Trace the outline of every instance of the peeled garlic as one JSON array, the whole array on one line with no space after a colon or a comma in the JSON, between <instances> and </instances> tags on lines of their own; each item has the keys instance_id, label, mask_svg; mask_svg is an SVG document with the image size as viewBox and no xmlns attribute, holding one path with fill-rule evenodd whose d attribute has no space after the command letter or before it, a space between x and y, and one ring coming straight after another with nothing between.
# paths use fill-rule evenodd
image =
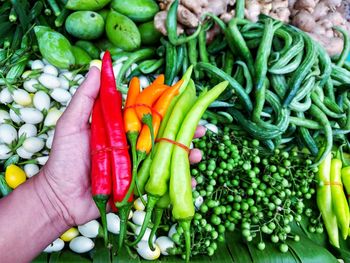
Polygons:
<instances>
[{"instance_id":1,"label":"peeled garlic","mask_svg":"<svg viewBox=\"0 0 350 263\"><path fill-rule=\"evenodd\" d=\"M4 110L0 110L0 124L4 123L8 120L11 120L10 114L6 111Z\"/></svg>"},{"instance_id":2,"label":"peeled garlic","mask_svg":"<svg viewBox=\"0 0 350 263\"><path fill-rule=\"evenodd\" d=\"M174 247L175 245L175 244L169 237L165 236L160 236L162 237L158 237L155 242L156 244L159 248L162 255L169 255L167 251L169 249Z\"/></svg>"},{"instance_id":3,"label":"peeled garlic","mask_svg":"<svg viewBox=\"0 0 350 263\"><path fill-rule=\"evenodd\" d=\"M133 223L135 223L137 225L142 225L144 221L146 213L147 212L145 212L141 210L136 210L133 214L132 219Z\"/></svg>"},{"instance_id":4,"label":"peeled garlic","mask_svg":"<svg viewBox=\"0 0 350 263\"><path fill-rule=\"evenodd\" d=\"M154 251L151 250L149 246L147 241L140 241L137 245L136 250L139 255L143 258L147 260L154 260L160 257L160 248L156 245L154 245L155 249Z\"/></svg>"},{"instance_id":5,"label":"peeled garlic","mask_svg":"<svg viewBox=\"0 0 350 263\"><path fill-rule=\"evenodd\" d=\"M48 64L49 65L45 65L43 69L43 72L51 75L56 76L58 75L58 71L56 67L52 65Z\"/></svg>"},{"instance_id":6,"label":"peeled garlic","mask_svg":"<svg viewBox=\"0 0 350 263\"><path fill-rule=\"evenodd\" d=\"M26 151L34 154L40 151L44 148L45 144L43 140L43 139L36 137L28 137L30 138L26 138L22 146Z\"/></svg>"},{"instance_id":7,"label":"peeled garlic","mask_svg":"<svg viewBox=\"0 0 350 263\"><path fill-rule=\"evenodd\" d=\"M39 166L35 164L25 164L24 166L24 170L27 177L30 178L37 174L38 174L39 170Z\"/></svg>"},{"instance_id":8,"label":"peeled garlic","mask_svg":"<svg viewBox=\"0 0 350 263\"><path fill-rule=\"evenodd\" d=\"M1 143L5 143L9 145L13 142L18 138L17 135L17 131L12 125L8 124L1 124L0 127L0 141Z\"/></svg>"},{"instance_id":9,"label":"peeled garlic","mask_svg":"<svg viewBox=\"0 0 350 263\"><path fill-rule=\"evenodd\" d=\"M37 161L39 165L45 165L49 158L49 156L40 156L42 157L37 157L36 160Z\"/></svg>"},{"instance_id":10,"label":"peeled garlic","mask_svg":"<svg viewBox=\"0 0 350 263\"><path fill-rule=\"evenodd\" d=\"M38 70L38 69L40 70L44 68L44 63L40 60L34 60L31 65L31 69L34 70Z\"/></svg>"},{"instance_id":11,"label":"peeled garlic","mask_svg":"<svg viewBox=\"0 0 350 263\"><path fill-rule=\"evenodd\" d=\"M48 253L57 252L62 250L64 246L64 241L62 239L58 238L54 241L44 249L44 252Z\"/></svg>"},{"instance_id":12,"label":"peeled garlic","mask_svg":"<svg viewBox=\"0 0 350 263\"><path fill-rule=\"evenodd\" d=\"M27 138L30 137L36 136L37 134L37 129L35 125L26 123L27 124L24 124L19 128L18 133L18 137L20 137L24 134Z\"/></svg>"},{"instance_id":13,"label":"peeled garlic","mask_svg":"<svg viewBox=\"0 0 350 263\"><path fill-rule=\"evenodd\" d=\"M113 213L109 213L106 215L107 219L107 227L108 231L115 234L119 234L120 228L120 220L119 216Z\"/></svg>"},{"instance_id":14,"label":"peeled garlic","mask_svg":"<svg viewBox=\"0 0 350 263\"><path fill-rule=\"evenodd\" d=\"M65 103L70 100L72 96L71 95L67 90L61 88L57 88L53 90L52 91L50 94L51 97L55 100L61 103Z\"/></svg>"},{"instance_id":15,"label":"peeled garlic","mask_svg":"<svg viewBox=\"0 0 350 263\"><path fill-rule=\"evenodd\" d=\"M16 152L21 158L26 159L31 159L33 154L34 153L31 153L27 151L22 147L24 146L19 147L16 151Z\"/></svg>"},{"instance_id":16,"label":"peeled garlic","mask_svg":"<svg viewBox=\"0 0 350 263\"><path fill-rule=\"evenodd\" d=\"M34 107L40 111L47 110L49 110L50 106L51 100L49 95L43 91L40 91L36 92L33 98L33 103Z\"/></svg>"},{"instance_id":17,"label":"peeled garlic","mask_svg":"<svg viewBox=\"0 0 350 263\"><path fill-rule=\"evenodd\" d=\"M12 102L13 100L12 95L8 88L3 88L0 93L0 102L3 104L7 104Z\"/></svg>"},{"instance_id":18,"label":"peeled garlic","mask_svg":"<svg viewBox=\"0 0 350 263\"><path fill-rule=\"evenodd\" d=\"M17 89L15 90L14 90L12 95L14 102L22 106L27 106L31 104L32 103L32 99L28 92L22 89Z\"/></svg>"},{"instance_id":19,"label":"peeled garlic","mask_svg":"<svg viewBox=\"0 0 350 263\"><path fill-rule=\"evenodd\" d=\"M79 236L74 238L70 241L69 246L71 250L77 253L85 253L89 251L94 248L94 243L91 239L84 236Z\"/></svg>"},{"instance_id":20,"label":"peeled garlic","mask_svg":"<svg viewBox=\"0 0 350 263\"><path fill-rule=\"evenodd\" d=\"M36 92L37 90L38 89L34 86L39 84L39 82L35 79L28 79L30 80L26 80L23 84L24 89L28 91L29 92Z\"/></svg>"},{"instance_id":21,"label":"peeled garlic","mask_svg":"<svg viewBox=\"0 0 350 263\"><path fill-rule=\"evenodd\" d=\"M20 111L20 116L23 121L30 124L38 124L43 121L44 116L43 115L40 111L34 108L21 108Z\"/></svg>"},{"instance_id":22,"label":"peeled garlic","mask_svg":"<svg viewBox=\"0 0 350 263\"><path fill-rule=\"evenodd\" d=\"M10 148L5 144L0 144L0 160L3 160L7 159L12 156L12 153Z\"/></svg>"},{"instance_id":23,"label":"peeled garlic","mask_svg":"<svg viewBox=\"0 0 350 263\"><path fill-rule=\"evenodd\" d=\"M62 114L63 113L56 108L52 108L49 110L44 122L44 126L55 126L58 120Z\"/></svg>"},{"instance_id":24,"label":"peeled garlic","mask_svg":"<svg viewBox=\"0 0 350 263\"><path fill-rule=\"evenodd\" d=\"M92 220L83 225L78 226L78 229L81 234L86 237L90 238L94 238L98 236L100 225L98 221L96 220Z\"/></svg>"},{"instance_id":25,"label":"peeled garlic","mask_svg":"<svg viewBox=\"0 0 350 263\"><path fill-rule=\"evenodd\" d=\"M38 79L40 83L44 86L49 89L55 89L60 87L60 82L57 77L46 73L44 73L40 75Z\"/></svg>"}]
</instances>

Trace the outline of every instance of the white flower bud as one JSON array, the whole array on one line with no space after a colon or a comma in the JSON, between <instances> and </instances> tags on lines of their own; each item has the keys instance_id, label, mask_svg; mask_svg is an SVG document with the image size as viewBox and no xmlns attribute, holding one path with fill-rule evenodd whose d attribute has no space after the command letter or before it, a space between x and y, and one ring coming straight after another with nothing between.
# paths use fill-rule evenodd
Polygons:
<instances>
[{"instance_id":1,"label":"white flower bud","mask_svg":"<svg viewBox=\"0 0 350 263\"><path fill-rule=\"evenodd\" d=\"M14 102L22 106L27 106L31 104L32 103L32 99L28 92L22 89L17 89L15 90L14 90L12 95Z\"/></svg>"},{"instance_id":2,"label":"white flower bud","mask_svg":"<svg viewBox=\"0 0 350 263\"><path fill-rule=\"evenodd\" d=\"M71 95L67 90L59 88L57 88L53 90L52 91L50 94L52 98L58 102L63 103L65 103L71 99Z\"/></svg>"},{"instance_id":3,"label":"white flower bud","mask_svg":"<svg viewBox=\"0 0 350 263\"><path fill-rule=\"evenodd\" d=\"M5 144L0 144L0 160L5 160L12 156L12 153L10 148Z\"/></svg>"},{"instance_id":4,"label":"white flower bud","mask_svg":"<svg viewBox=\"0 0 350 263\"><path fill-rule=\"evenodd\" d=\"M36 92L37 90L38 89L34 86L40 83L35 79L28 79L30 80L26 80L23 84L24 89L28 91L29 92Z\"/></svg>"},{"instance_id":5,"label":"white flower bud","mask_svg":"<svg viewBox=\"0 0 350 263\"><path fill-rule=\"evenodd\" d=\"M58 71L56 67L52 65L48 64L49 65L45 65L43 69L43 72L51 75L56 76L58 75Z\"/></svg>"},{"instance_id":6,"label":"white flower bud","mask_svg":"<svg viewBox=\"0 0 350 263\"><path fill-rule=\"evenodd\" d=\"M16 152L21 158L26 159L31 159L33 154L29 152L26 151L23 147L22 145L21 147L19 147L16 151Z\"/></svg>"},{"instance_id":7,"label":"white flower bud","mask_svg":"<svg viewBox=\"0 0 350 263\"><path fill-rule=\"evenodd\" d=\"M57 77L46 73L44 73L40 75L38 79L40 83L44 86L49 89L55 89L60 87L60 82Z\"/></svg>"},{"instance_id":8,"label":"white flower bud","mask_svg":"<svg viewBox=\"0 0 350 263\"><path fill-rule=\"evenodd\" d=\"M36 137L28 137L30 138L26 138L22 146L26 151L34 154L40 151L44 148L44 140L40 138Z\"/></svg>"},{"instance_id":9,"label":"white flower bud","mask_svg":"<svg viewBox=\"0 0 350 263\"><path fill-rule=\"evenodd\" d=\"M34 107L40 111L47 110L49 110L50 106L51 100L49 95L43 91L40 91L36 92L33 98L33 103Z\"/></svg>"},{"instance_id":10,"label":"white flower bud","mask_svg":"<svg viewBox=\"0 0 350 263\"><path fill-rule=\"evenodd\" d=\"M6 124L1 124L0 127L0 141L1 143L5 143L9 145L14 142L17 138L17 131L12 125Z\"/></svg>"},{"instance_id":11,"label":"white flower bud","mask_svg":"<svg viewBox=\"0 0 350 263\"><path fill-rule=\"evenodd\" d=\"M27 177L30 178L37 174L38 174L39 170L39 166L35 164L25 164L24 166L24 170L26 174Z\"/></svg>"},{"instance_id":12,"label":"white flower bud","mask_svg":"<svg viewBox=\"0 0 350 263\"><path fill-rule=\"evenodd\" d=\"M44 68L44 63L40 60L34 60L31 65L31 69L34 70L40 70Z\"/></svg>"},{"instance_id":13,"label":"white flower bud","mask_svg":"<svg viewBox=\"0 0 350 263\"><path fill-rule=\"evenodd\" d=\"M28 139L28 137L33 137L37 135L37 129L35 125L26 123L26 124L23 125L19 128L18 133L18 137L20 137L25 134L25 135Z\"/></svg>"},{"instance_id":14,"label":"white flower bud","mask_svg":"<svg viewBox=\"0 0 350 263\"><path fill-rule=\"evenodd\" d=\"M0 103L5 104L11 103L13 100L12 95L9 90L8 88L5 88L1 90L0 95Z\"/></svg>"},{"instance_id":15,"label":"white flower bud","mask_svg":"<svg viewBox=\"0 0 350 263\"><path fill-rule=\"evenodd\" d=\"M34 108L21 108L20 111L20 116L23 121L30 124L36 124L41 123L44 117L42 113L38 110Z\"/></svg>"}]
</instances>

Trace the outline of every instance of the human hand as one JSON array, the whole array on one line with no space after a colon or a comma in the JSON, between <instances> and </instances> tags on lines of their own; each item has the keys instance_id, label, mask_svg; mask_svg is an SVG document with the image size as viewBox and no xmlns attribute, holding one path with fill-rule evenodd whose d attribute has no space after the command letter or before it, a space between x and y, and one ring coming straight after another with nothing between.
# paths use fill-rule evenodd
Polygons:
<instances>
[{"instance_id":1,"label":"human hand","mask_svg":"<svg viewBox=\"0 0 350 263\"><path fill-rule=\"evenodd\" d=\"M93 201L90 188L90 128L89 119L93 106L95 100L98 94L100 83L100 72L97 68L93 67L89 72L86 79L79 88L73 97L69 105L59 120L56 127L53 144L49 160L43 168L41 174L43 185L39 188L45 188L46 194L51 203L68 226L80 225L85 223L90 220L98 217L98 211Z\"/></svg>"}]
</instances>

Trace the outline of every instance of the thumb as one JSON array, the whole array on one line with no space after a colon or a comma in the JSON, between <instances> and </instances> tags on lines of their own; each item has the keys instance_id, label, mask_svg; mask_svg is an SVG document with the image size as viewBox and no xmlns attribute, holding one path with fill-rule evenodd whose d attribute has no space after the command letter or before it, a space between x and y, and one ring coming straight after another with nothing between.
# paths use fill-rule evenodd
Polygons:
<instances>
[{"instance_id":1,"label":"thumb","mask_svg":"<svg viewBox=\"0 0 350 263\"><path fill-rule=\"evenodd\" d=\"M64 127L70 129L79 129L84 128L88 123L90 117L94 102L97 97L99 92L100 82L100 73L99 68L93 67L88 71L87 77L81 85L77 90L67 108L61 117L59 122L66 126Z\"/></svg>"}]
</instances>

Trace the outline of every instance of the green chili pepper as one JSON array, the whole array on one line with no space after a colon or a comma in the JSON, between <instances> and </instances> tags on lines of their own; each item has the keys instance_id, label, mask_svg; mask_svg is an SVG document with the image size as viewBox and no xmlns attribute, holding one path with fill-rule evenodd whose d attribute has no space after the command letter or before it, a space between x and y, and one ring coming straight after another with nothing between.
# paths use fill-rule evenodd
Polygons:
<instances>
[{"instance_id":1,"label":"green chili pepper","mask_svg":"<svg viewBox=\"0 0 350 263\"><path fill-rule=\"evenodd\" d=\"M98 59L100 54L99 50L92 42L85 40L79 40L74 44L77 46L85 50L89 55L92 59ZM112 53L111 50L110 52Z\"/></svg>"},{"instance_id":2,"label":"green chili pepper","mask_svg":"<svg viewBox=\"0 0 350 263\"><path fill-rule=\"evenodd\" d=\"M330 178L331 194L334 213L336 215L337 221L341 231L344 241L347 237L349 232L349 217L350 219L349 211L349 207L344 193L343 188L341 177L342 163L340 159L335 158L331 160Z\"/></svg>"},{"instance_id":3,"label":"green chili pepper","mask_svg":"<svg viewBox=\"0 0 350 263\"><path fill-rule=\"evenodd\" d=\"M349 166L342 168L341 173L341 178L347 193L348 203L350 200L350 166Z\"/></svg>"},{"instance_id":4,"label":"green chili pepper","mask_svg":"<svg viewBox=\"0 0 350 263\"><path fill-rule=\"evenodd\" d=\"M337 26L333 28L335 29L342 34L344 42L344 46L340 56L336 64L339 66L343 66L343 65L347 58L349 54L350 50L350 37L348 32L343 27Z\"/></svg>"},{"instance_id":5,"label":"green chili pepper","mask_svg":"<svg viewBox=\"0 0 350 263\"><path fill-rule=\"evenodd\" d=\"M39 48L42 55L47 61L53 65L62 69L66 69L75 64L75 58L73 52L72 54L71 45L67 39L61 34L50 29L50 28L43 26L35 26L34 29L36 36L38 40Z\"/></svg>"},{"instance_id":6,"label":"green chili pepper","mask_svg":"<svg viewBox=\"0 0 350 263\"><path fill-rule=\"evenodd\" d=\"M170 43L176 46L176 45L180 45L185 43L192 39L197 38L201 30L201 25L198 26L197 29L192 35L188 36L184 36L178 37L177 34L177 13L179 2L178 0L175 0L171 5L168 11L167 17L166 20L166 27L168 36Z\"/></svg>"},{"instance_id":7,"label":"green chili pepper","mask_svg":"<svg viewBox=\"0 0 350 263\"><path fill-rule=\"evenodd\" d=\"M316 193L317 203L319 209L322 215L323 221L327 231L330 242L334 246L339 248L339 236L337 223L337 219L333 211L332 198L332 194L331 187L329 186L331 178L330 179L331 165L331 153L328 153L318 167L317 179L319 183Z\"/></svg>"},{"instance_id":8,"label":"green chili pepper","mask_svg":"<svg viewBox=\"0 0 350 263\"><path fill-rule=\"evenodd\" d=\"M235 16L236 18L243 19L244 17L245 5L245 1L243 0L237 0L236 3Z\"/></svg>"},{"instance_id":9,"label":"green chili pepper","mask_svg":"<svg viewBox=\"0 0 350 263\"><path fill-rule=\"evenodd\" d=\"M87 52L83 49L77 46L71 46L71 49L74 55L75 59L75 64L78 65L85 65L89 64L92 59L91 58Z\"/></svg>"},{"instance_id":10,"label":"green chili pepper","mask_svg":"<svg viewBox=\"0 0 350 263\"><path fill-rule=\"evenodd\" d=\"M71 10L88 10L93 11L102 9L104 6L108 4L111 0L68 0L65 7Z\"/></svg>"},{"instance_id":11,"label":"green chili pepper","mask_svg":"<svg viewBox=\"0 0 350 263\"><path fill-rule=\"evenodd\" d=\"M154 150L153 160L150 169L150 174L145 189L148 195L148 199L145 218L139 234L135 241L130 244L133 245L137 244L143 236L146 230L152 214L153 209L158 201L168 190L168 183L170 175L169 170L172 152L173 150L173 145L167 142L160 141L157 145ZM190 81L188 85L174 107L168 120L169 125L166 125L162 137L172 140L176 140L176 135L182 121L196 98L194 82Z\"/></svg>"},{"instance_id":12,"label":"green chili pepper","mask_svg":"<svg viewBox=\"0 0 350 263\"><path fill-rule=\"evenodd\" d=\"M183 228L184 232L186 247L186 261L189 262L191 241L190 232L190 225L192 218L194 215L194 207L192 195L190 165L187 151L179 147L175 147L171 158L169 191L171 203L173 207L172 212L175 219L179 221L180 226ZM187 114L181 125L181 127L177 134L176 139L177 142L189 147L192 140L199 121L204 112L211 103L225 90L229 83L226 81L220 83L206 93L201 95Z\"/></svg>"},{"instance_id":13,"label":"green chili pepper","mask_svg":"<svg viewBox=\"0 0 350 263\"><path fill-rule=\"evenodd\" d=\"M177 65L177 52L176 47L167 41L163 41L164 44L166 48L166 59L165 78L165 84L170 85L172 85L172 83L176 75Z\"/></svg>"}]
</instances>

